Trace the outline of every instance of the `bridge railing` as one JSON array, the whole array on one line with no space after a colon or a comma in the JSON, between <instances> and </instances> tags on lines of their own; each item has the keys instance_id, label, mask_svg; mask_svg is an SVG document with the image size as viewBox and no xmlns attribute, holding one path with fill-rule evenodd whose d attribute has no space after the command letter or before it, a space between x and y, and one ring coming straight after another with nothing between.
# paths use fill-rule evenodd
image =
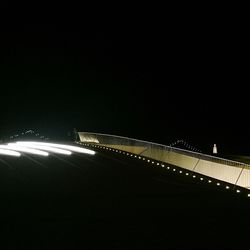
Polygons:
<instances>
[{"instance_id":1,"label":"bridge railing","mask_svg":"<svg viewBox=\"0 0 250 250\"><path fill-rule=\"evenodd\" d=\"M131 153L135 153L140 155L164 162L186 169L202 174L224 181L247 188L250 188L250 165L244 163L195 152L174 147L164 145L141 140L118 136L105 134L84 132L79 132L79 137L81 142L87 143L100 144L109 147L126 151Z\"/></svg>"}]
</instances>

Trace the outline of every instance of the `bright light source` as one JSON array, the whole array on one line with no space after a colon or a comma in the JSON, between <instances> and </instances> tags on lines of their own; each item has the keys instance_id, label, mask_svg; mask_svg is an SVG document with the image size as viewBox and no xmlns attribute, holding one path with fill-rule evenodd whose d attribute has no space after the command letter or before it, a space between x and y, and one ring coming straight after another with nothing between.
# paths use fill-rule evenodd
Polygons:
<instances>
[{"instance_id":1,"label":"bright light source","mask_svg":"<svg viewBox=\"0 0 250 250\"><path fill-rule=\"evenodd\" d=\"M6 149L15 150L19 152L29 153L32 154L44 156L48 156L49 155L48 152L42 151L37 149L33 149L25 147L19 146L13 143L9 143L7 147L7 145L4 147L8 148ZM1 148L5 146L1 146L0 146Z\"/></svg>"},{"instance_id":2,"label":"bright light source","mask_svg":"<svg viewBox=\"0 0 250 250\"><path fill-rule=\"evenodd\" d=\"M4 155L15 156L20 156L22 155L18 152L6 149L0 149L0 154Z\"/></svg>"},{"instance_id":3,"label":"bright light source","mask_svg":"<svg viewBox=\"0 0 250 250\"><path fill-rule=\"evenodd\" d=\"M250 197L250 194L248 194L248 197Z\"/></svg>"},{"instance_id":4,"label":"bright light source","mask_svg":"<svg viewBox=\"0 0 250 250\"><path fill-rule=\"evenodd\" d=\"M240 193L240 190L235 191L238 193Z\"/></svg>"},{"instance_id":5,"label":"bright light source","mask_svg":"<svg viewBox=\"0 0 250 250\"><path fill-rule=\"evenodd\" d=\"M200 178L200 180L203 180L203 178Z\"/></svg>"},{"instance_id":6,"label":"bright light source","mask_svg":"<svg viewBox=\"0 0 250 250\"><path fill-rule=\"evenodd\" d=\"M157 165L160 165L158 162Z\"/></svg>"},{"instance_id":7,"label":"bright light source","mask_svg":"<svg viewBox=\"0 0 250 250\"><path fill-rule=\"evenodd\" d=\"M150 162L150 160L147 160L147 162Z\"/></svg>"},{"instance_id":8,"label":"bright light source","mask_svg":"<svg viewBox=\"0 0 250 250\"><path fill-rule=\"evenodd\" d=\"M24 144L26 146L27 148L38 149L47 151L60 154L66 155L70 155L73 153L67 150L57 148L53 147L39 145L31 144ZM23 144L21 144L19 145L23 145Z\"/></svg>"},{"instance_id":9,"label":"bright light source","mask_svg":"<svg viewBox=\"0 0 250 250\"><path fill-rule=\"evenodd\" d=\"M196 178L195 174L194 176L193 174L193 178Z\"/></svg>"},{"instance_id":10,"label":"bright light source","mask_svg":"<svg viewBox=\"0 0 250 250\"><path fill-rule=\"evenodd\" d=\"M220 186L220 183L217 183L217 186Z\"/></svg>"},{"instance_id":11,"label":"bright light source","mask_svg":"<svg viewBox=\"0 0 250 250\"><path fill-rule=\"evenodd\" d=\"M173 171L176 171L176 169L173 169Z\"/></svg>"},{"instance_id":12,"label":"bright light source","mask_svg":"<svg viewBox=\"0 0 250 250\"><path fill-rule=\"evenodd\" d=\"M207 182L211 183L213 181L210 180Z\"/></svg>"},{"instance_id":13,"label":"bright light source","mask_svg":"<svg viewBox=\"0 0 250 250\"><path fill-rule=\"evenodd\" d=\"M227 186L226 185L226 189L229 189L231 187Z\"/></svg>"},{"instance_id":14,"label":"bright light source","mask_svg":"<svg viewBox=\"0 0 250 250\"><path fill-rule=\"evenodd\" d=\"M49 143L37 142L17 142L17 144L34 144L32 145L36 144L46 146L58 148L64 149L72 152L83 153L94 155L95 153L95 151L87 149L81 147L68 145L62 144Z\"/></svg>"},{"instance_id":15,"label":"bright light source","mask_svg":"<svg viewBox=\"0 0 250 250\"><path fill-rule=\"evenodd\" d=\"M182 173L182 171L179 171L179 173Z\"/></svg>"},{"instance_id":16,"label":"bright light source","mask_svg":"<svg viewBox=\"0 0 250 250\"><path fill-rule=\"evenodd\" d=\"M164 169L165 165L164 164L161 165Z\"/></svg>"},{"instance_id":17,"label":"bright light source","mask_svg":"<svg viewBox=\"0 0 250 250\"><path fill-rule=\"evenodd\" d=\"M189 175L189 173L186 173L186 175Z\"/></svg>"}]
</instances>

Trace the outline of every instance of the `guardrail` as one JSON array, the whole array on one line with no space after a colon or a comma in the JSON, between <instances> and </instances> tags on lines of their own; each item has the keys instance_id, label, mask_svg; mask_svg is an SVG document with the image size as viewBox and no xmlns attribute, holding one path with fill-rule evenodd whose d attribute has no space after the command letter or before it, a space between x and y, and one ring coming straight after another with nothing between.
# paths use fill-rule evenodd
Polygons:
<instances>
[{"instance_id":1,"label":"guardrail","mask_svg":"<svg viewBox=\"0 0 250 250\"><path fill-rule=\"evenodd\" d=\"M180 167L186 169L227 182L246 188L250 188L250 165L240 162L235 161L213 156L169 146L164 145L141 140L134 139L120 136L96 133L84 132L79 132L79 137L81 142L88 143L98 144L113 148L122 150L144 156Z\"/></svg>"}]
</instances>

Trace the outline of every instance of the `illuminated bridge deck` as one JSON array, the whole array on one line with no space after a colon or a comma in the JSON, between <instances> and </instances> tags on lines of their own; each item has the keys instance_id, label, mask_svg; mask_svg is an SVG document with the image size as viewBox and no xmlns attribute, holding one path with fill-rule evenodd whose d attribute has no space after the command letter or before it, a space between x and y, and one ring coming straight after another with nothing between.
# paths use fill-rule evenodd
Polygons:
<instances>
[{"instance_id":1,"label":"illuminated bridge deck","mask_svg":"<svg viewBox=\"0 0 250 250\"><path fill-rule=\"evenodd\" d=\"M226 246L234 246L238 249L248 242L247 232L242 229L249 227L250 219L250 211L249 198L220 186L210 184L200 181L196 178L188 177L175 171L168 171L164 168L153 166L137 158L101 149L96 149L96 155L87 155L75 153L69 156L53 155L45 158L41 156L18 157L0 156L0 187L1 201L0 212L2 244L9 245L5 249L86 249L155 249L210 249L221 249Z\"/></svg>"}]
</instances>

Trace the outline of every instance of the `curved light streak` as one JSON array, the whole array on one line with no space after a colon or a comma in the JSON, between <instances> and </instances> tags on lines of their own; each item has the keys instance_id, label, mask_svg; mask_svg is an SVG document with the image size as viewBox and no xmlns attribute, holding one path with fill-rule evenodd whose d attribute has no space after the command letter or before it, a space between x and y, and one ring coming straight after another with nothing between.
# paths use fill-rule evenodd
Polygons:
<instances>
[{"instance_id":1,"label":"curved light streak","mask_svg":"<svg viewBox=\"0 0 250 250\"><path fill-rule=\"evenodd\" d=\"M60 154L66 155L70 155L73 153L70 151L66 150L53 147L42 145L25 142L26 143L21 142L17 142L18 145L25 145L25 147L34 149L38 149L47 151Z\"/></svg>"},{"instance_id":2,"label":"curved light streak","mask_svg":"<svg viewBox=\"0 0 250 250\"><path fill-rule=\"evenodd\" d=\"M47 143L36 141L19 141L19 142L4 144L5 145L0 145L0 155L21 156L22 151L24 153L38 155L44 156L48 156L50 152L58 154L69 155L73 154L71 153L73 152L94 155L96 152L92 150L76 146L62 144L52 143Z\"/></svg>"},{"instance_id":3,"label":"curved light streak","mask_svg":"<svg viewBox=\"0 0 250 250\"><path fill-rule=\"evenodd\" d=\"M49 154L48 152L36 149L24 147L23 146L19 146L13 143L9 143L9 144L5 146L6 145L2 146L0 144L0 148L4 148L3 147L11 150L15 150L21 152L33 154L35 155L48 156Z\"/></svg>"},{"instance_id":4,"label":"curved light streak","mask_svg":"<svg viewBox=\"0 0 250 250\"><path fill-rule=\"evenodd\" d=\"M17 156L18 157L22 155L19 153L19 152L6 149L0 149L0 154L5 155L13 156Z\"/></svg>"},{"instance_id":5,"label":"curved light streak","mask_svg":"<svg viewBox=\"0 0 250 250\"><path fill-rule=\"evenodd\" d=\"M61 148L67 150L69 150L73 152L89 154L94 155L95 153L95 151L87 149L80 147L68 145L63 144L47 143L39 142L25 141L21 141L16 143L19 145L37 145L47 146L55 148Z\"/></svg>"}]
</instances>

